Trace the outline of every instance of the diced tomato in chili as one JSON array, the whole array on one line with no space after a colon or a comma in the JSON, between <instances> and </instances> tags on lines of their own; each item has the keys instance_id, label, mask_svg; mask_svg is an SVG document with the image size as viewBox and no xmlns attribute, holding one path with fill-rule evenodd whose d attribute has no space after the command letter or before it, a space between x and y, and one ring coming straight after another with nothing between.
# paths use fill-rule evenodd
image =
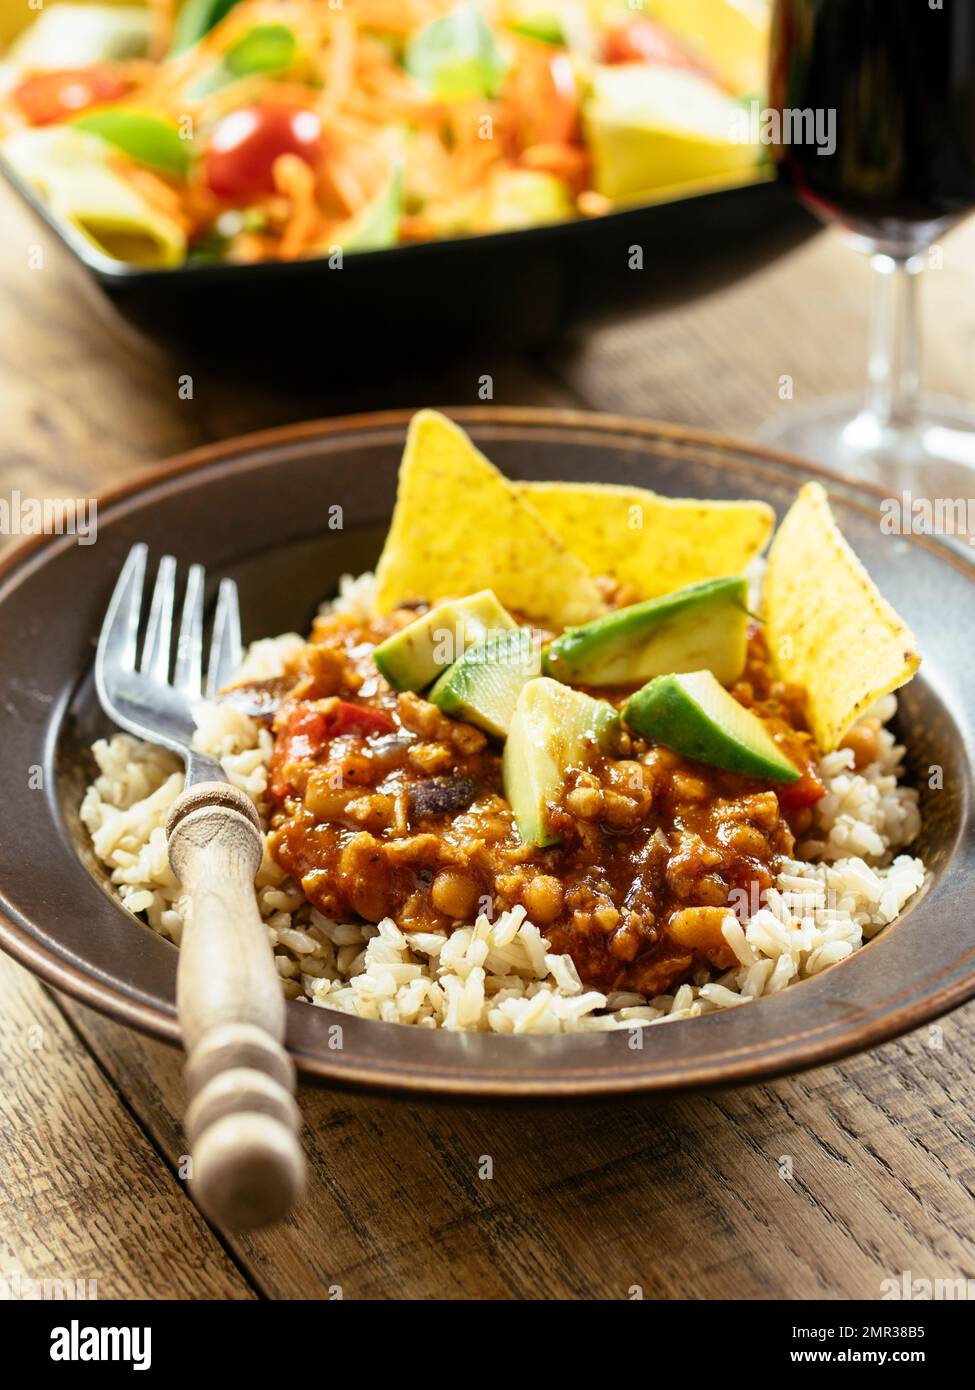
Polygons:
<instances>
[{"instance_id":1,"label":"diced tomato in chili","mask_svg":"<svg viewBox=\"0 0 975 1390\"><path fill-rule=\"evenodd\" d=\"M359 705L346 701L338 700L325 714L329 737L345 734L357 733L366 736L372 734L389 733L395 731L396 725L392 717L385 712L366 705Z\"/></svg>"},{"instance_id":2,"label":"diced tomato in chili","mask_svg":"<svg viewBox=\"0 0 975 1390\"><path fill-rule=\"evenodd\" d=\"M323 707L300 703L292 710L286 729L278 736L272 763L269 790L274 797L284 798L291 788L284 774L288 765L300 759L317 757L332 738L349 734L365 737L393 732L397 726L391 715L381 710L347 701L337 699Z\"/></svg>"},{"instance_id":3,"label":"diced tomato in chili","mask_svg":"<svg viewBox=\"0 0 975 1390\"><path fill-rule=\"evenodd\" d=\"M806 808L815 804L826 794L826 788L814 766L808 763L803 769L801 777L795 782L777 789L778 800L783 810L792 811Z\"/></svg>"},{"instance_id":4,"label":"diced tomato in chili","mask_svg":"<svg viewBox=\"0 0 975 1390\"><path fill-rule=\"evenodd\" d=\"M292 711L286 728L276 741L269 784L272 795L279 798L285 797L289 790L289 784L284 774L285 768L290 764L304 757L317 756L327 739L327 722L324 713L312 706L299 703Z\"/></svg>"}]
</instances>

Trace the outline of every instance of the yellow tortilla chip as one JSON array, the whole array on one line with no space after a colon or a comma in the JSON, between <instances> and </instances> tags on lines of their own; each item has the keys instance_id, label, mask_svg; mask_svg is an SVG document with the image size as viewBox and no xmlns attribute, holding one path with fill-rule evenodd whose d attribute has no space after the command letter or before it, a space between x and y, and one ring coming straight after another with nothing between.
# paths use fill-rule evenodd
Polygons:
<instances>
[{"instance_id":1,"label":"yellow tortilla chip","mask_svg":"<svg viewBox=\"0 0 975 1390\"><path fill-rule=\"evenodd\" d=\"M921 664L913 635L882 595L840 532L830 510L825 489L818 482L805 484L780 526L771 547L765 584L765 615L770 653L782 678L806 687L811 728L822 751L831 751L873 702L908 682Z\"/></svg>"},{"instance_id":2,"label":"yellow tortilla chip","mask_svg":"<svg viewBox=\"0 0 975 1390\"><path fill-rule=\"evenodd\" d=\"M456 424L437 412L425 409L412 418L400 470L396 508L377 571L377 609L385 613L403 601L463 596L485 588L492 588L502 604L528 617L559 627L582 623L606 610L599 592L581 560L576 558Z\"/></svg>"},{"instance_id":3,"label":"yellow tortilla chip","mask_svg":"<svg viewBox=\"0 0 975 1390\"><path fill-rule=\"evenodd\" d=\"M645 489L609 484L543 483L522 484L519 490L574 554L584 561L592 575L610 575L633 584L641 598L649 599L706 579L741 574L766 545L774 524L774 509L760 501L703 501L663 497Z\"/></svg>"}]
</instances>

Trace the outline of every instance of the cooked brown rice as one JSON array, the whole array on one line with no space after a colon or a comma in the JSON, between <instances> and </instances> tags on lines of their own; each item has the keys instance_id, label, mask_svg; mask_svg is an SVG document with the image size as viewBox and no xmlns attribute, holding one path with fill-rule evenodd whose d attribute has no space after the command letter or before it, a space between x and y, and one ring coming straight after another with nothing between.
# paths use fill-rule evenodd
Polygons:
<instances>
[{"instance_id":1,"label":"cooked brown rice","mask_svg":"<svg viewBox=\"0 0 975 1390\"><path fill-rule=\"evenodd\" d=\"M372 1019L434 1027L515 1033L545 1033L610 1029L694 1017L768 995L842 960L894 919L925 881L923 862L899 851L912 843L920 829L916 790L898 784L904 751L885 727L879 734L879 757L858 773L849 749L830 753L820 763L828 794L816 805L814 827L761 903L728 914L723 934L738 963L715 980L706 970L672 994L649 999L633 994L606 995L584 988L569 957L549 952L547 940L520 907L452 931L404 933L389 919L376 925L326 920L308 902L267 853L257 881L258 899L286 994L292 998ZM82 801L81 816L125 906L178 945L185 910L167 856L165 826L168 812L183 787L182 765L173 754L117 733L93 746L99 774ZM251 796L263 816L272 741L270 731L226 703L204 702L197 711L197 745L220 759L230 780ZM302 639L291 634L252 645L243 670L254 679L274 675ZM336 606L355 612L369 608L372 576L344 579ZM896 711L896 697L888 696L868 713L885 725Z\"/></svg>"}]
</instances>

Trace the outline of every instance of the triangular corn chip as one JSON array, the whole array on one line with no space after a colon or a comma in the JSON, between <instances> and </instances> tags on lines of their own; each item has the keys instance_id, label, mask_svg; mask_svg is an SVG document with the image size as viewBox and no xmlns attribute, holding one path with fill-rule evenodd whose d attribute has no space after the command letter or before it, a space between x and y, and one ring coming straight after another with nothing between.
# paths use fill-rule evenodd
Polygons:
<instances>
[{"instance_id":1,"label":"triangular corn chip","mask_svg":"<svg viewBox=\"0 0 975 1390\"><path fill-rule=\"evenodd\" d=\"M593 575L610 575L633 584L640 598L652 598L706 579L742 573L768 542L774 523L774 511L764 502L676 499L660 496L646 489L609 484L544 483L521 484L520 492Z\"/></svg>"},{"instance_id":2,"label":"triangular corn chip","mask_svg":"<svg viewBox=\"0 0 975 1390\"><path fill-rule=\"evenodd\" d=\"M599 593L583 562L574 556L459 427L436 411L424 410L412 417L400 470L396 508L377 571L377 609L386 613L401 602L418 599L435 600L492 588L503 605L525 616L560 627L584 622L606 610Z\"/></svg>"},{"instance_id":3,"label":"triangular corn chip","mask_svg":"<svg viewBox=\"0 0 975 1390\"><path fill-rule=\"evenodd\" d=\"M921 664L913 635L882 595L840 532L830 510L825 489L818 482L805 484L780 526L771 547L765 584L765 614L770 654L782 678L806 687L810 725L822 751L831 751L873 702L908 682Z\"/></svg>"}]
</instances>

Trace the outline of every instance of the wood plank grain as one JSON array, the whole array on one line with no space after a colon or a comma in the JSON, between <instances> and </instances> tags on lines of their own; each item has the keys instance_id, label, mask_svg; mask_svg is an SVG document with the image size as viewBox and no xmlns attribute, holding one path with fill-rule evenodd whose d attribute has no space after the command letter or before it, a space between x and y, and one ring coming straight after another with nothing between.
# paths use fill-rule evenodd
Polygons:
<instances>
[{"instance_id":1,"label":"wood plank grain","mask_svg":"<svg viewBox=\"0 0 975 1390\"><path fill-rule=\"evenodd\" d=\"M229 1244L270 1297L403 1299L628 1298L633 1285L655 1298L878 1298L882 1280L906 1270L931 1278L975 1277L975 1126L968 1101L975 1044L975 1010L967 1008L928 1032L850 1062L758 1088L674 1100L551 1107L450 1106L301 1087L311 1178L308 1195L292 1222ZM182 1151L180 1056L68 1000L60 1004L111 1074L171 1164Z\"/></svg>"},{"instance_id":2,"label":"wood plank grain","mask_svg":"<svg viewBox=\"0 0 975 1390\"><path fill-rule=\"evenodd\" d=\"M184 1189L45 989L16 963L0 955L0 1055L3 1079L0 1095L0 1283L12 1298L37 1297L43 1281L71 1281L81 1297L253 1299L253 1289L186 1197Z\"/></svg>"},{"instance_id":3,"label":"wood plank grain","mask_svg":"<svg viewBox=\"0 0 975 1390\"><path fill-rule=\"evenodd\" d=\"M828 395L862 392L866 378L866 346L872 271L868 261L832 234L823 232L756 273L658 315L640 317L599 329L553 355L552 364L578 395L593 407L749 435L768 418ZM932 391L969 397L975 362L975 226L975 219L946 236L920 284L927 388ZM780 399L780 379L792 378L793 401Z\"/></svg>"}]
</instances>

